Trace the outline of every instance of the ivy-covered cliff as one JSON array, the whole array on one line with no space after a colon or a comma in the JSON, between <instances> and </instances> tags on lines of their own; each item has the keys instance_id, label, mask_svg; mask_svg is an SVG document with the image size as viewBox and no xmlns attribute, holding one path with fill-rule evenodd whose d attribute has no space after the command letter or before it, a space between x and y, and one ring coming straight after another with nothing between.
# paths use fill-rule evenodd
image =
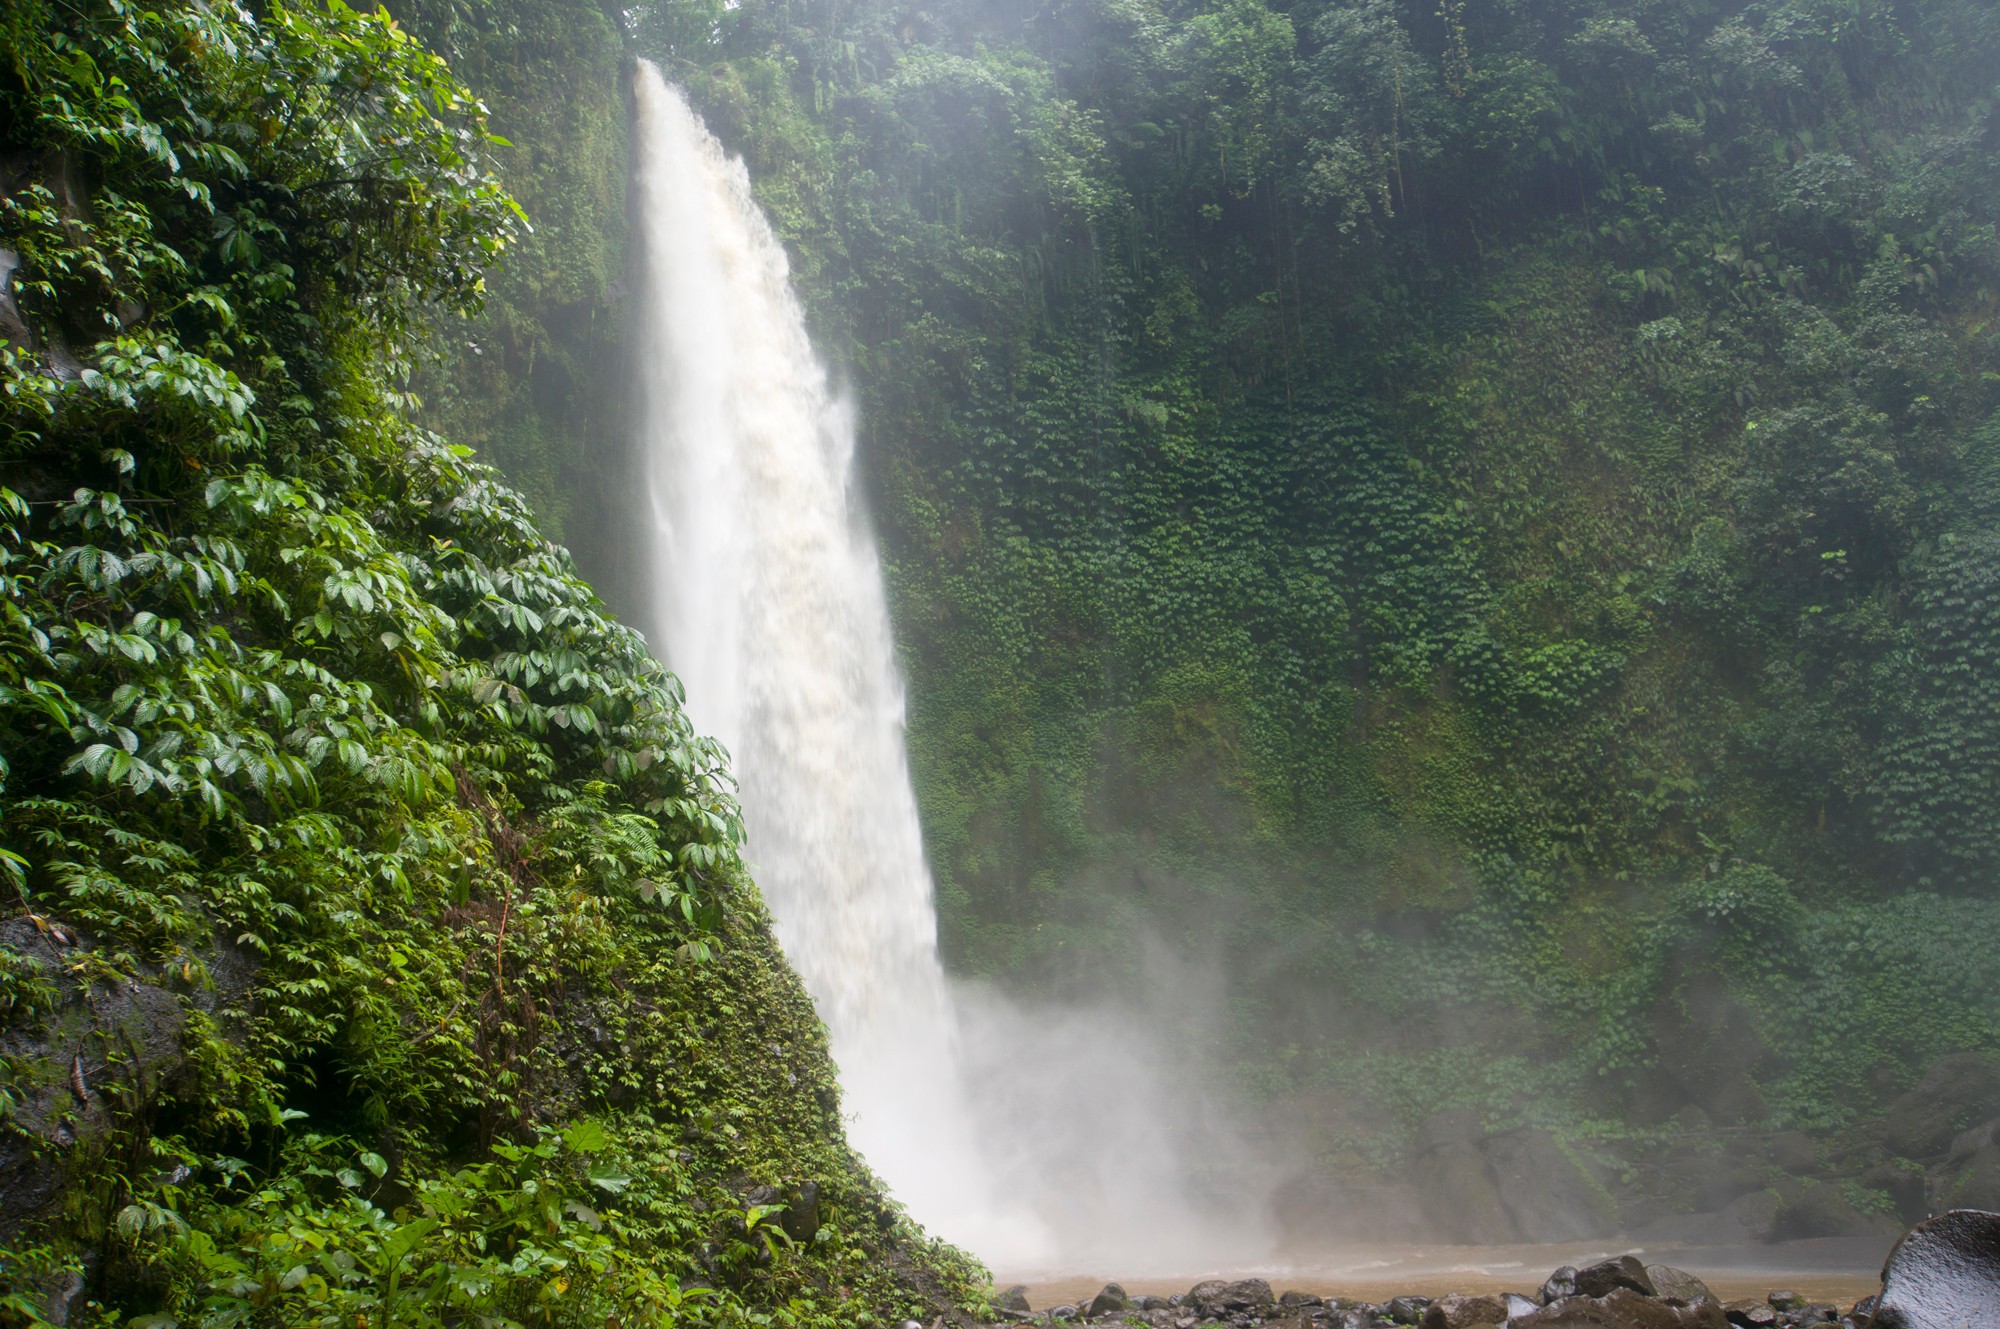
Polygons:
<instances>
[{"instance_id":1,"label":"ivy-covered cliff","mask_svg":"<svg viewBox=\"0 0 2000 1329\"><path fill-rule=\"evenodd\" d=\"M1722 1139L1808 1131L1803 1162L1752 1149L1732 1194L1822 1177L1845 1185L1831 1227L1927 1201L1894 1178L1967 1165L1882 1135L1882 1113L1942 1056L1996 1048L2000 956L1995 557L2000 20L1986 3L1506 0L1045 0L1025 5L795 2L639 7L637 40L681 71L787 234L825 346L855 385L911 687L911 740L952 964L1028 991L1147 990L1146 933L1227 975L1232 1079L1331 1176L1373 1186L1411 1175L1438 1131L1550 1130L1624 1189L1624 1220L1727 1203L1679 1164ZM2000 1111L1975 1094L1956 1125Z\"/></svg>"},{"instance_id":2,"label":"ivy-covered cliff","mask_svg":"<svg viewBox=\"0 0 2000 1329\"><path fill-rule=\"evenodd\" d=\"M473 325L511 366L506 307L480 309L495 268L583 291L615 266L616 139L601 141L603 198L571 198L538 236L496 179L486 113L440 58L384 15L345 6L22 2L0 12L0 836L0 1322L167 1325L770 1323L834 1326L932 1315L976 1293L976 1268L911 1228L845 1144L825 1037L737 855L741 834L722 754L688 728L678 690L530 518L528 504L464 446L419 427L412 388L457 372L429 358ZM595 105L599 123L618 126L616 82Z\"/></svg>"}]
</instances>

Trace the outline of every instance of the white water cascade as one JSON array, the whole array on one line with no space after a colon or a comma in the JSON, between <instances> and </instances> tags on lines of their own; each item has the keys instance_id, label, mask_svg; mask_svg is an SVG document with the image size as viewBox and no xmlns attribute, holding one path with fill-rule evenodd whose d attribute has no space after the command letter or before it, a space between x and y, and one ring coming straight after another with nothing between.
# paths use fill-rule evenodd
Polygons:
<instances>
[{"instance_id":1,"label":"white water cascade","mask_svg":"<svg viewBox=\"0 0 2000 1329\"><path fill-rule=\"evenodd\" d=\"M939 964L932 894L904 745L904 710L880 567L851 485L854 421L812 350L783 250L754 201L744 163L730 157L653 65L639 63L636 186L642 273L640 405L658 568L654 639L685 684L692 721L729 747L744 809L750 863L775 916L779 939L825 1020L843 1085L850 1139L920 1223L1011 1274L1114 1261L1131 1275L1257 1247L1256 1162L1198 1084L1174 1078L1219 1002L1200 997L1201 983L1161 962L1148 1020L1111 1007L1027 1007L987 990L952 991Z\"/></svg>"},{"instance_id":2,"label":"white water cascade","mask_svg":"<svg viewBox=\"0 0 2000 1329\"><path fill-rule=\"evenodd\" d=\"M826 1020L850 1118L849 1137L920 1223L992 1260L1040 1259L1046 1241L1039 1223L996 1191L967 1110L952 1007L936 951L936 921L903 740L904 715L880 568L851 490L852 418L815 357L789 278L787 257L753 199L748 177L650 63L641 62L637 82L637 182L644 285L642 414L663 577L657 614L666 659L683 680L696 727L719 738L732 753L757 878L777 920L779 939Z\"/></svg>"}]
</instances>

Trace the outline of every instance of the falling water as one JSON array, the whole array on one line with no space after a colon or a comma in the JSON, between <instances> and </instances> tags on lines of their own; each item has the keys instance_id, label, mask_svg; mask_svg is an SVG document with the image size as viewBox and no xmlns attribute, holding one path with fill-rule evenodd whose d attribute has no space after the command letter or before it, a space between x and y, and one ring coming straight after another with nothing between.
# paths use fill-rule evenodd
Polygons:
<instances>
[{"instance_id":1,"label":"falling water","mask_svg":"<svg viewBox=\"0 0 2000 1329\"><path fill-rule=\"evenodd\" d=\"M812 351L783 250L753 200L748 177L650 63L641 63L637 83L639 212L646 292L644 414L663 586L657 611L668 661L684 681L694 722L726 743L734 758L757 877L776 918L779 938L826 1020L851 1119L850 1138L915 1217L933 1230L998 1259L1038 1242L1036 1226L998 1196L976 1145L959 1072L952 1007L936 952L935 916L903 741L904 716L880 569L851 487L852 418Z\"/></svg>"},{"instance_id":2,"label":"falling water","mask_svg":"<svg viewBox=\"0 0 2000 1329\"><path fill-rule=\"evenodd\" d=\"M919 1222L1006 1270L1050 1269L1055 1261L1114 1260L1127 1271L1200 1253L1213 1259L1257 1229L1253 1208L1196 1177L1221 1171L1237 1182L1254 1172L1188 1077L1163 1078L1188 1063L1190 982L1162 981L1155 1027L1172 1029L1173 1047L1114 1009L1027 1009L992 992L952 993L938 962L932 893L904 748L904 712L880 568L851 486L854 421L812 351L783 250L754 201L748 177L650 63L638 66L637 210L643 269L641 405L661 583L654 623L697 725L731 749L754 866L786 952L826 1020L850 1115L849 1137Z\"/></svg>"}]
</instances>

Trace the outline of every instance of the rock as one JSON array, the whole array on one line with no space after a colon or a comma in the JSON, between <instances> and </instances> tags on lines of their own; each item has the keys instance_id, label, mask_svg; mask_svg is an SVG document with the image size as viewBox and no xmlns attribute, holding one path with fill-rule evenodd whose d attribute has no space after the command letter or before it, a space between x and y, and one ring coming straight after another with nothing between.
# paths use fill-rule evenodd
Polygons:
<instances>
[{"instance_id":1,"label":"rock","mask_svg":"<svg viewBox=\"0 0 2000 1329\"><path fill-rule=\"evenodd\" d=\"M1509 1322L1509 1329L1726 1329L1728 1322L1713 1300L1684 1305L1658 1300L1621 1285L1602 1297L1574 1296L1559 1300Z\"/></svg>"},{"instance_id":2,"label":"rock","mask_svg":"<svg viewBox=\"0 0 2000 1329\"><path fill-rule=\"evenodd\" d=\"M1656 1295L1666 1299L1690 1302L1706 1298L1714 1301L1712 1291L1700 1278L1684 1270L1661 1264L1645 1265L1645 1272L1655 1289Z\"/></svg>"},{"instance_id":3,"label":"rock","mask_svg":"<svg viewBox=\"0 0 2000 1329\"><path fill-rule=\"evenodd\" d=\"M786 1198L786 1208L779 1216L780 1226L793 1241L800 1244L810 1243L821 1228L820 1194L817 1182L807 1181L796 1187Z\"/></svg>"},{"instance_id":4,"label":"rock","mask_svg":"<svg viewBox=\"0 0 2000 1329\"><path fill-rule=\"evenodd\" d=\"M1274 1298L1269 1283L1262 1279L1252 1278L1232 1281L1211 1280L1198 1284L1187 1293L1187 1300L1202 1314L1209 1317L1238 1312L1259 1312L1274 1306Z\"/></svg>"},{"instance_id":5,"label":"rock","mask_svg":"<svg viewBox=\"0 0 2000 1329\"><path fill-rule=\"evenodd\" d=\"M1538 1296L1543 1305L1565 1298L1577 1295L1576 1277L1577 1269L1573 1266L1562 1266L1555 1270L1541 1287Z\"/></svg>"},{"instance_id":6,"label":"rock","mask_svg":"<svg viewBox=\"0 0 2000 1329\"><path fill-rule=\"evenodd\" d=\"M906 1320L898 1323L897 1329L924 1329L923 1325L919 1322L914 1320Z\"/></svg>"},{"instance_id":7,"label":"rock","mask_svg":"<svg viewBox=\"0 0 2000 1329\"><path fill-rule=\"evenodd\" d=\"M1555 1136L1546 1131L1526 1129L1491 1137L1480 1146L1500 1193L1501 1202L1512 1222L1515 1239L1528 1242L1557 1242L1577 1240L1609 1232L1617 1228L1617 1213L1609 1197L1561 1147Z\"/></svg>"},{"instance_id":8,"label":"rock","mask_svg":"<svg viewBox=\"0 0 2000 1329\"><path fill-rule=\"evenodd\" d=\"M1119 1284L1107 1283L1088 1304L1083 1313L1087 1319L1121 1313L1127 1309L1130 1303L1124 1289Z\"/></svg>"},{"instance_id":9,"label":"rock","mask_svg":"<svg viewBox=\"0 0 2000 1329\"><path fill-rule=\"evenodd\" d=\"M1417 1188L1422 1212L1435 1231L1446 1240L1469 1244L1504 1244L1514 1239L1514 1225L1480 1141L1482 1133L1477 1114L1469 1110L1453 1110L1433 1115L1420 1126L1412 1146L1412 1179Z\"/></svg>"},{"instance_id":10,"label":"rock","mask_svg":"<svg viewBox=\"0 0 2000 1329\"><path fill-rule=\"evenodd\" d=\"M1695 1189L1696 1208L1707 1211L1722 1210L1743 1195L1765 1188L1764 1169L1748 1162L1711 1169L1702 1176Z\"/></svg>"},{"instance_id":11,"label":"rock","mask_svg":"<svg viewBox=\"0 0 2000 1329\"><path fill-rule=\"evenodd\" d=\"M1883 1284L1870 1322L1881 1329L1956 1329L2000 1324L2000 1214L1975 1210L1955 1210L1920 1223L1903 1235L1892 1249L1883 1269Z\"/></svg>"},{"instance_id":12,"label":"rock","mask_svg":"<svg viewBox=\"0 0 2000 1329\"><path fill-rule=\"evenodd\" d=\"M1379 1317L1397 1324L1418 1325L1430 1304L1430 1299L1416 1296L1399 1296L1384 1304L1379 1311Z\"/></svg>"},{"instance_id":13,"label":"rock","mask_svg":"<svg viewBox=\"0 0 2000 1329\"><path fill-rule=\"evenodd\" d=\"M1420 1321L1421 1329L1470 1329L1475 1325L1504 1323L1508 1317L1506 1303L1497 1297L1450 1294L1432 1302L1425 1310Z\"/></svg>"},{"instance_id":14,"label":"rock","mask_svg":"<svg viewBox=\"0 0 2000 1329\"><path fill-rule=\"evenodd\" d=\"M1728 1303L1722 1309L1728 1323L1743 1329L1759 1329L1776 1324L1779 1313L1765 1301L1741 1300Z\"/></svg>"},{"instance_id":15,"label":"rock","mask_svg":"<svg viewBox=\"0 0 2000 1329\"><path fill-rule=\"evenodd\" d=\"M2000 1105L2000 1063L1983 1054L1967 1052L1941 1058L1925 1071L1915 1088L1892 1103L1884 1122L1884 1144L1893 1154L1914 1159L1927 1159L1944 1152L1957 1134L1980 1119L1991 1117Z\"/></svg>"},{"instance_id":16,"label":"rock","mask_svg":"<svg viewBox=\"0 0 2000 1329\"><path fill-rule=\"evenodd\" d=\"M1169 1309L1169 1303L1167 1299L1149 1295L1142 1295L1131 1299L1133 1307L1143 1312L1150 1313Z\"/></svg>"},{"instance_id":17,"label":"rock","mask_svg":"<svg viewBox=\"0 0 2000 1329\"><path fill-rule=\"evenodd\" d=\"M1573 1277L1577 1295L1589 1298L1603 1298L1616 1289L1627 1289L1649 1298L1658 1295L1644 1266L1636 1256L1628 1254L1579 1269Z\"/></svg>"},{"instance_id":18,"label":"rock","mask_svg":"<svg viewBox=\"0 0 2000 1329\"><path fill-rule=\"evenodd\" d=\"M1901 1224L1890 1215L1863 1213L1847 1199L1840 1187L1827 1182L1811 1187L1778 1210L1772 1228L1773 1238L1780 1240L1838 1237L1878 1237L1892 1242L1900 1232Z\"/></svg>"},{"instance_id":19,"label":"rock","mask_svg":"<svg viewBox=\"0 0 2000 1329\"><path fill-rule=\"evenodd\" d=\"M1516 1293L1509 1292L1502 1296L1507 1312L1506 1320L1510 1321L1531 1313L1539 1307L1539 1303L1529 1298Z\"/></svg>"},{"instance_id":20,"label":"rock","mask_svg":"<svg viewBox=\"0 0 2000 1329\"><path fill-rule=\"evenodd\" d=\"M1778 1195L1767 1189L1749 1193L1730 1205L1723 1214L1743 1240L1766 1241L1773 1239L1776 1220L1783 1203Z\"/></svg>"},{"instance_id":21,"label":"rock","mask_svg":"<svg viewBox=\"0 0 2000 1329\"><path fill-rule=\"evenodd\" d=\"M1799 1131L1785 1131L1770 1136L1766 1142L1767 1154L1772 1164L1788 1173L1801 1174L1811 1173L1819 1167L1819 1148L1810 1137Z\"/></svg>"},{"instance_id":22,"label":"rock","mask_svg":"<svg viewBox=\"0 0 2000 1329\"><path fill-rule=\"evenodd\" d=\"M1074 1321L1078 1316L1078 1306L1066 1303L1049 1308L1047 1312L1047 1318L1052 1321Z\"/></svg>"},{"instance_id":23,"label":"rock","mask_svg":"<svg viewBox=\"0 0 2000 1329\"><path fill-rule=\"evenodd\" d=\"M1279 1306L1290 1308L1309 1307L1317 1307L1323 1304L1321 1298L1314 1295L1293 1290L1287 1290L1278 1297Z\"/></svg>"},{"instance_id":24,"label":"rock","mask_svg":"<svg viewBox=\"0 0 2000 1329\"><path fill-rule=\"evenodd\" d=\"M1025 1313L1031 1310L1027 1297L1027 1286L1017 1284L1009 1287L992 1298L992 1305L998 1309Z\"/></svg>"},{"instance_id":25,"label":"rock","mask_svg":"<svg viewBox=\"0 0 2000 1329\"><path fill-rule=\"evenodd\" d=\"M1782 1311L1803 1310L1808 1303L1803 1295L1794 1291L1782 1290L1774 1290L1767 1293L1766 1302L1775 1309Z\"/></svg>"}]
</instances>

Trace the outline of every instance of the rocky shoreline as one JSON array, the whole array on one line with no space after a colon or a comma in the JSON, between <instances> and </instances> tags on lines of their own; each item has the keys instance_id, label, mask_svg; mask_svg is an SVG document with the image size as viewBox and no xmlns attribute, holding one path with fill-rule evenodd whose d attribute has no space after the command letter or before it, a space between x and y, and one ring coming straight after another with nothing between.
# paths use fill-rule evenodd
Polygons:
<instances>
[{"instance_id":1,"label":"rocky shoreline","mask_svg":"<svg viewBox=\"0 0 2000 1329\"><path fill-rule=\"evenodd\" d=\"M1721 1302L1698 1276L1668 1265L1643 1263L1632 1254L1578 1268L1567 1266L1555 1270L1532 1297L1515 1294L1451 1294L1436 1298L1406 1295L1375 1303L1289 1291L1276 1294L1265 1279L1209 1280L1172 1297L1128 1296L1119 1284L1108 1284L1087 1303L1061 1305L1037 1312L1029 1308L1025 1287L1011 1287L993 1298L999 1326L1065 1324L1144 1325L1156 1329L1567 1329L1793 1329L1803 1325L1866 1329L1873 1319L1874 1296L1845 1308L1776 1289L1763 1298Z\"/></svg>"}]
</instances>

